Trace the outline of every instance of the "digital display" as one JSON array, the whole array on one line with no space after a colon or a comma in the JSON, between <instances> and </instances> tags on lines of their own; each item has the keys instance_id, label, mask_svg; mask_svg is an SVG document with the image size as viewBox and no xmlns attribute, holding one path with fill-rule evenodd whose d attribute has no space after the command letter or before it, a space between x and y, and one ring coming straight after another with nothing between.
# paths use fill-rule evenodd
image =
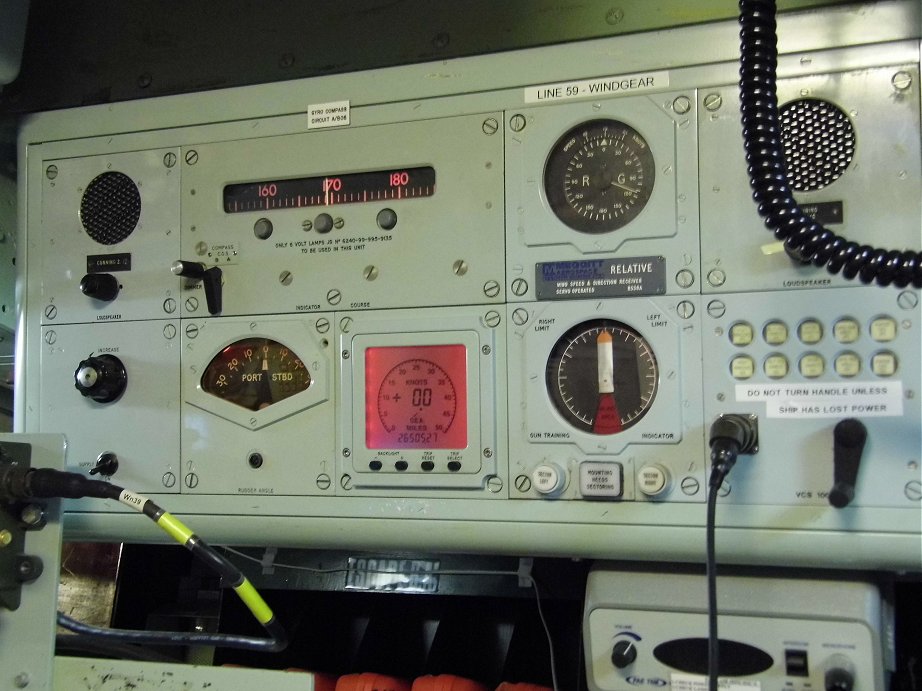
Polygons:
<instances>
[{"instance_id":1,"label":"digital display","mask_svg":"<svg viewBox=\"0 0 922 691\"><path fill-rule=\"evenodd\" d=\"M433 167L419 167L327 175L280 180L272 180L231 184L224 187L223 194L224 211L231 213L325 206L430 197L435 193L435 171Z\"/></svg>"},{"instance_id":2,"label":"digital display","mask_svg":"<svg viewBox=\"0 0 922 691\"><path fill-rule=\"evenodd\" d=\"M467 352L464 344L372 347L365 350L365 411L366 445L368 449L461 449L467 447Z\"/></svg>"}]
</instances>

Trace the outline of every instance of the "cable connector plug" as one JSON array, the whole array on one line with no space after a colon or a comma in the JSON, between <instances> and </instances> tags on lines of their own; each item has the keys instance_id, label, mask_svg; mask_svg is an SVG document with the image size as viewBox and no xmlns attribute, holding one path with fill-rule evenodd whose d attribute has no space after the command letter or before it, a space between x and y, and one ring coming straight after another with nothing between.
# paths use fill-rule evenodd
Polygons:
<instances>
[{"instance_id":1,"label":"cable connector plug","mask_svg":"<svg viewBox=\"0 0 922 691\"><path fill-rule=\"evenodd\" d=\"M713 489L719 488L734 465L739 454L752 454L758 451L758 419L755 415L733 414L722 414L712 423L709 434L710 457L712 466L709 485Z\"/></svg>"},{"instance_id":2,"label":"cable connector plug","mask_svg":"<svg viewBox=\"0 0 922 691\"><path fill-rule=\"evenodd\" d=\"M0 500L18 500L36 498L76 498L89 497L117 499L120 490L106 482L89 479L78 473L65 472L47 468L30 468L14 464L1 464L0 469Z\"/></svg>"}]
</instances>

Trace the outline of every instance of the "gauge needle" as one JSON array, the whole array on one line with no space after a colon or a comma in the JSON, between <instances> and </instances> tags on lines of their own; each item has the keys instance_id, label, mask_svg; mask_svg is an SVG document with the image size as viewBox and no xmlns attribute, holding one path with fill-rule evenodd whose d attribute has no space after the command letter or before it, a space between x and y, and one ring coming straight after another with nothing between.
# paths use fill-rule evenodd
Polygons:
<instances>
[{"instance_id":1,"label":"gauge needle","mask_svg":"<svg viewBox=\"0 0 922 691\"><path fill-rule=\"evenodd\" d=\"M270 379L269 363L267 357L264 355L262 359L261 372L261 391L259 409L265 408L272 404L272 391L269 379Z\"/></svg>"},{"instance_id":2,"label":"gauge needle","mask_svg":"<svg viewBox=\"0 0 922 691\"><path fill-rule=\"evenodd\" d=\"M614 395L613 372L614 363L613 350L613 343L611 334L603 330L597 338L597 365L599 398L597 411L593 424L593 432L597 434L612 434L622 431L621 421Z\"/></svg>"},{"instance_id":3,"label":"gauge needle","mask_svg":"<svg viewBox=\"0 0 922 691\"><path fill-rule=\"evenodd\" d=\"M612 181L609 185L616 187L633 194L637 194L638 190L629 187L616 181Z\"/></svg>"}]
</instances>

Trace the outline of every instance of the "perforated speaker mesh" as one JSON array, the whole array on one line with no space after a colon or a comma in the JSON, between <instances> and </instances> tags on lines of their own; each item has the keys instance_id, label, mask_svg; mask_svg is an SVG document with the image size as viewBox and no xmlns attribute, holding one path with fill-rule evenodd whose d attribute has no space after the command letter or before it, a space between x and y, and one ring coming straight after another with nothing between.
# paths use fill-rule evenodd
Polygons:
<instances>
[{"instance_id":1,"label":"perforated speaker mesh","mask_svg":"<svg viewBox=\"0 0 922 691\"><path fill-rule=\"evenodd\" d=\"M853 158L855 146L855 137L852 125L846 114L834 104L820 99L801 99L784 104L780 110L782 137L790 185L797 191L809 191L821 189L832 183L844 173Z\"/></svg>"},{"instance_id":2,"label":"perforated speaker mesh","mask_svg":"<svg viewBox=\"0 0 922 691\"><path fill-rule=\"evenodd\" d=\"M140 216L141 200L137 186L129 176L119 172L106 172L93 179L87 187L81 200L80 211L81 222L89 236L99 243L109 245L117 243L127 238L136 227Z\"/></svg>"}]
</instances>

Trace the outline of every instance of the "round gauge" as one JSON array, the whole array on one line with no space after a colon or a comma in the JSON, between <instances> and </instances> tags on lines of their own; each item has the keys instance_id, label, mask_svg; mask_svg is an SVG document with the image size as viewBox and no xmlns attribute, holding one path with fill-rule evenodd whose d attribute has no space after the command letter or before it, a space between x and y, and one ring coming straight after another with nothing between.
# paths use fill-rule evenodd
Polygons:
<instances>
[{"instance_id":1,"label":"round gauge","mask_svg":"<svg viewBox=\"0 0 922 691\"><path fill-rule=\"evenodd\" d=\"M466 447L466 349L462 344L446 345L382 347L368 348L365 354L366 382L366 443L368 448L433 449L453 449Z\"/></svg>"},{"instance_id":2,"label":"round gauge","mask_svg":"<svg viewBox=\"0 0 922 691\"><path fill-rule=\"evenodd\" d=\"M546 196L551 208L561 221L574 230L586 233L606 233L623 227L637 217L649 200L654 186L655 168L653 156L645 139L629 125L612 119L599 119L583 123L570 130L559 139L551 151L546 164L544 180Z\"/></svg>"},{"instance_id":3,"label":"round gauge","mask_svg":"<svg viewBox=\"0 0 922 691\"><path fill-rule=\"evenodd\" d=\"M614 320L598 319L578 324L566 332L554 345L546 366L546 385L554 406L567 422L577 429L599 435L616 434L636 424L651 408L658 386L658 370L656 358L650 344L634 329Z\"/></svg>"},{"instance_id":4,"label":"round gauge","mask_svg":"<svg viewBox=\"0 0 922 691\"><path fill-rule=\"evenodd\" d=\"M312 384L310 374L299 357L283 344L267 338L248 338L231 343L219 352L206 367L201 379L201 388L208 393L250 410L260 410L305 390Z\"/></svg>"}]
</instances>

